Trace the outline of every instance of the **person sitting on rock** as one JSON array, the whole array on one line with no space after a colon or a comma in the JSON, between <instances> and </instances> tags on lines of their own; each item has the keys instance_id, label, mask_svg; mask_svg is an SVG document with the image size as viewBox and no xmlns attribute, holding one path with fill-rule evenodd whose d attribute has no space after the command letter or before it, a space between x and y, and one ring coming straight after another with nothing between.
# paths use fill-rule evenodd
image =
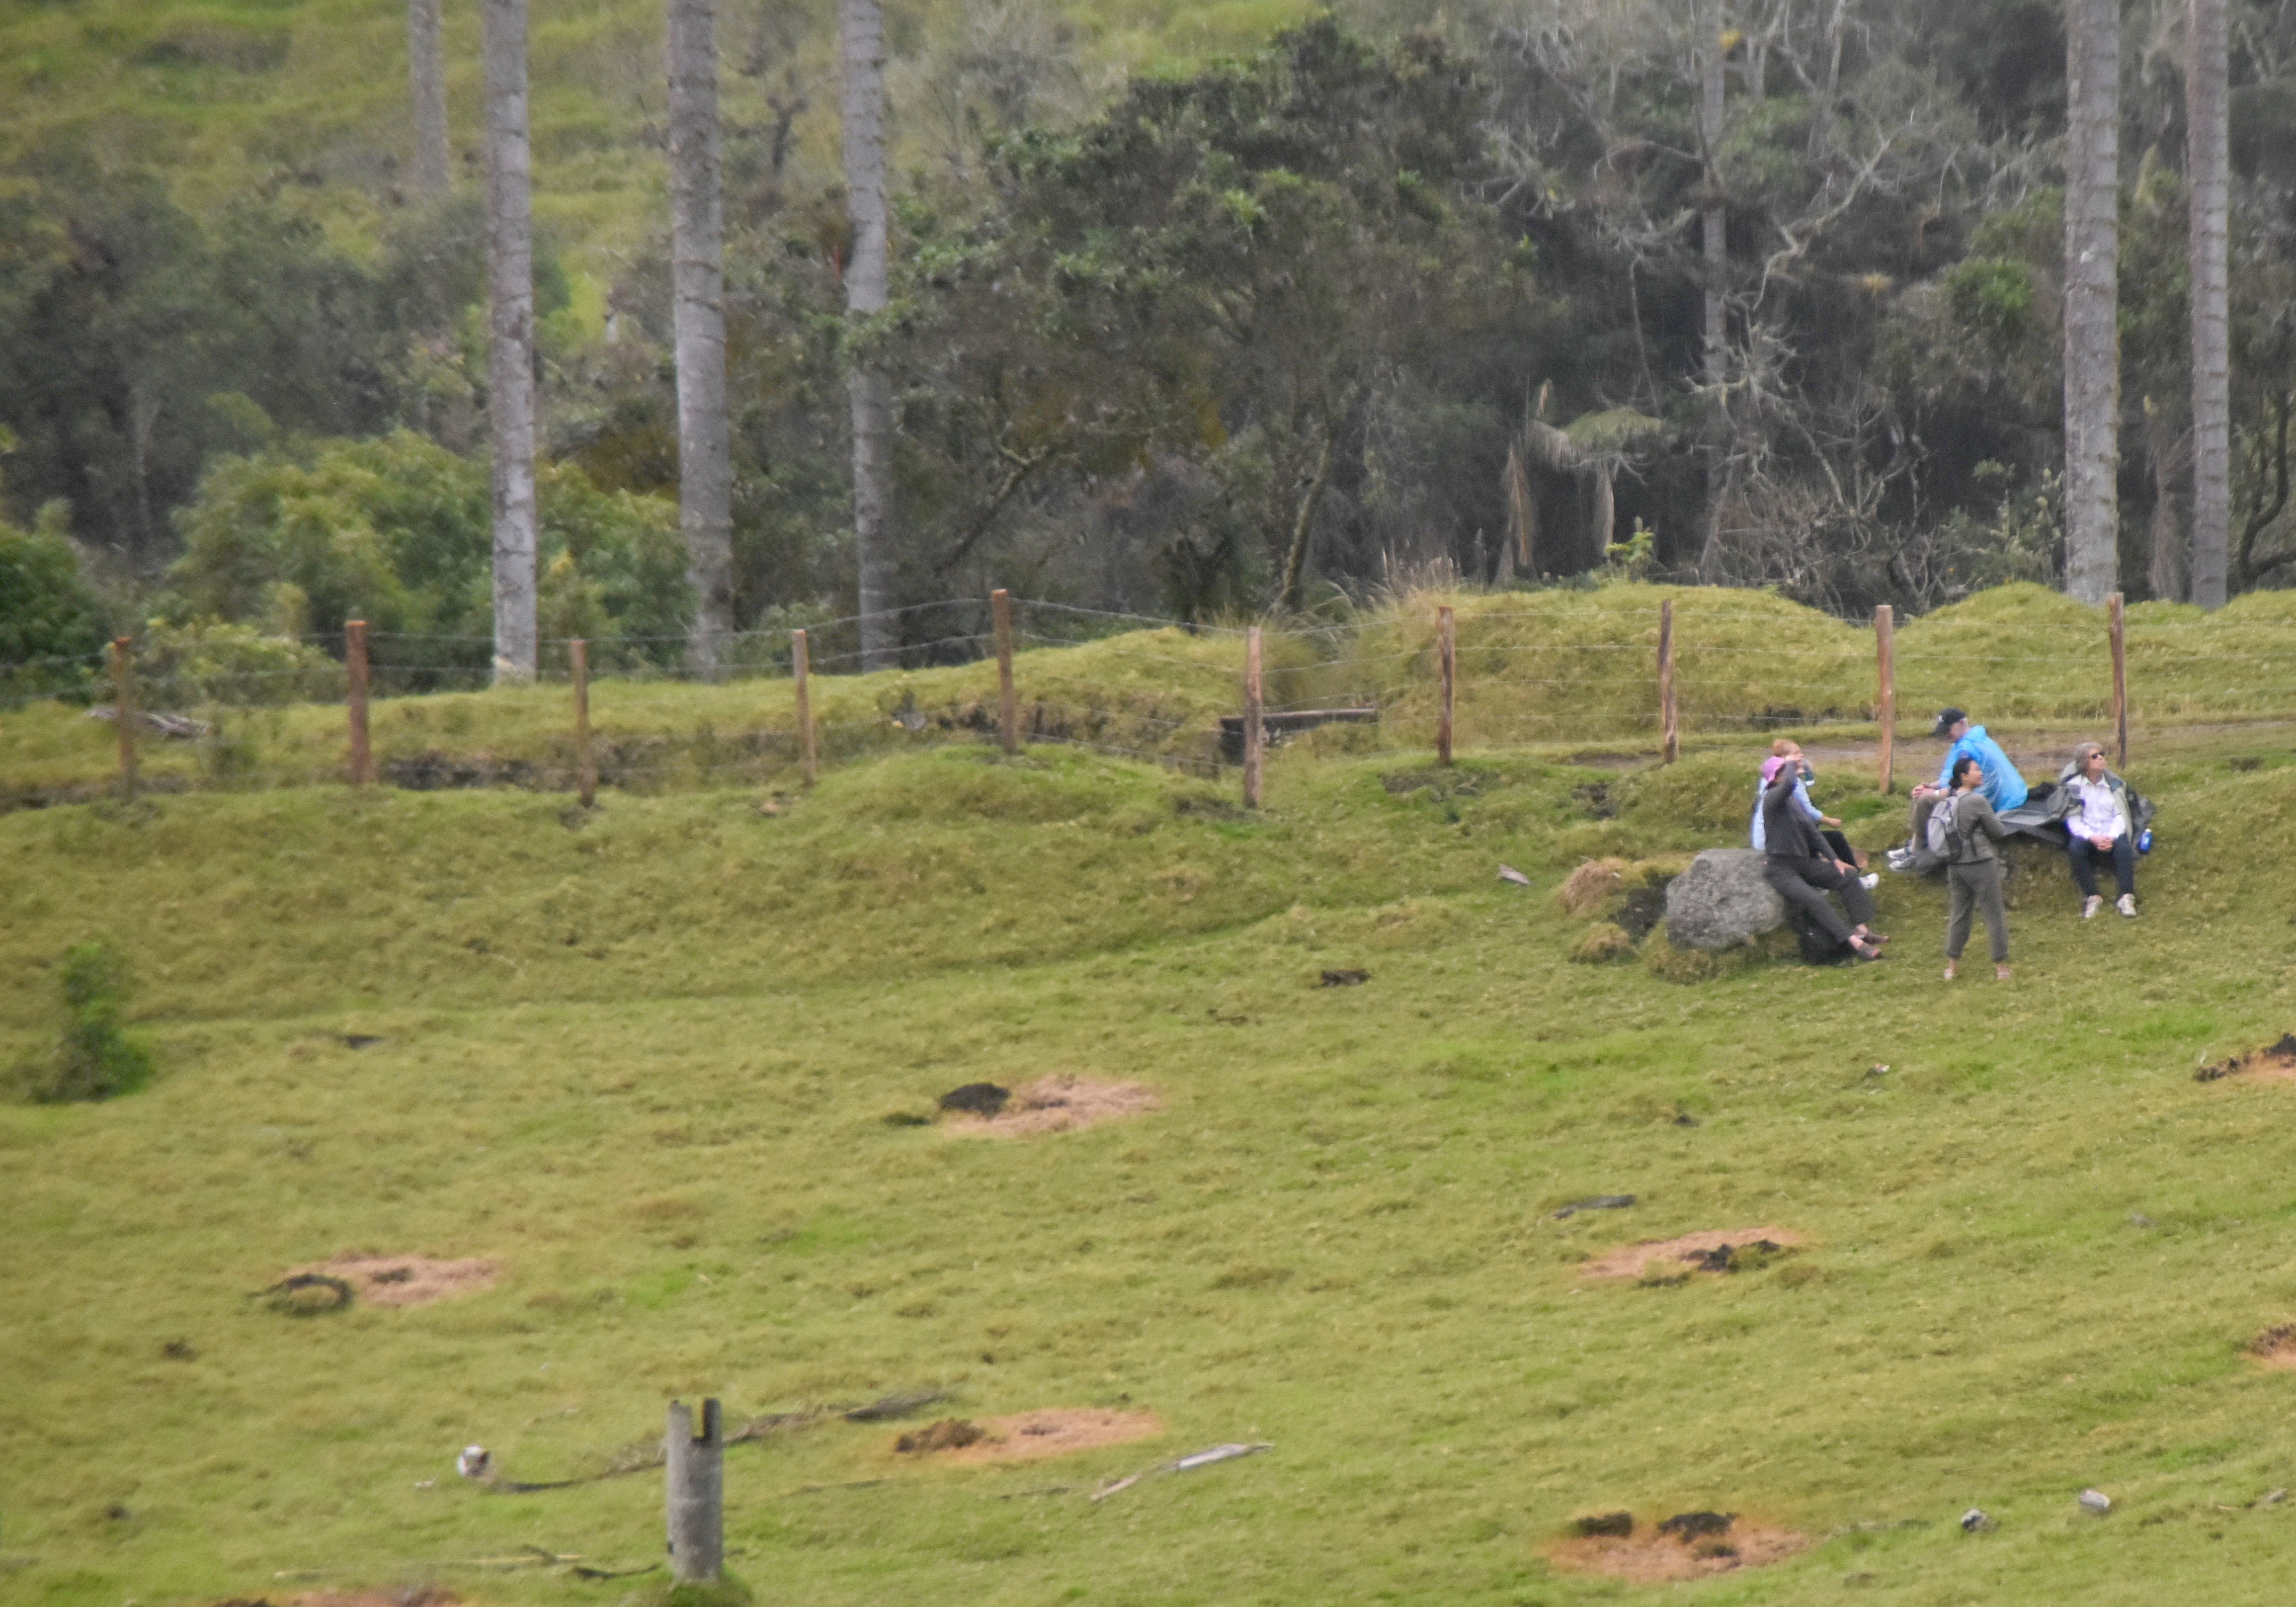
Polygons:
<instances>
[{"instance_id":1,"label":"person sitting on rock","mask_svg":"<svg viewBox=\"0 0 2296 1607\"><path fill-rule=\"evenodd\" d=\"M2065 826L2071 873L2083 897L2082 919L2093 918L2103 906L2094 864L2097 857L2108 858L2113 866L2119 896L2115 906L2122 917L2134 918L2137 913L2134 895L2136 808L2126 783L2109 769L2102 745L2091 742L2079 744L2054 799L2055 816Z\"/></svg>"},{"instance_id":2,"label":"person sitting on rock","mask_svg":"<svg viewBox=\"0 0 2296 1607\"><path fill-rule=\"evenodd\" d=\"M1797 777L1792 794L1792 807L1799 815L1817 827L1834 859L1853 865L1863 873L1866 863L1864 854L1853 847L1841 831L1841 820L1824 814L1813 800L1809 790L1816 775L1800 745L1792 739L1781 738L1774 742L1771 756L1762 764L1750 828L1750 845L1757 850L1765 850L1767 835L1762 815L1762 794L1783 768L1791 767ZM1868 890L1878 885L1878 875L1867 874L1860 878Z\"/></svg>"},{"instance_id":3,"label":"person sitting on rock","mask_svg":"<svg viewBox=\"0 0 2296 1607\"><path fill-rule=\"evenodd\" d=\"M1782 760L1763 793L1761 808L1766 855L1764 879L1779 895L1838 943L1847 946L1861 961L1879 959L1884 938L1870 930L1875 909L1853 865L1833 856L1814 824L1795 809L1793 793L1800 783L1799 770ZM1836 912L1825 894L1838 892L1849 920Z\"/></svg>"},{"instance_id":4,"label":"person sitting on rock","mask_svg":"<svg viewBox=\"0 0 2296 1607\"><path fill-rule=\"evenodd\" d=\"M2015 809L2026 802L2030 788L2007 756L1981 725L1972 726L1964 710L1950 706L1940 712L1932 736L1949 738L1953 743L1941 765L1937 782L1932 786L1915 788L1915 798L1939 798L1950 793L1957 765L1963 758L1976 758L1983 770L1981 791L1989 808L1997 813Z\"/></svg>"}]
</instances>

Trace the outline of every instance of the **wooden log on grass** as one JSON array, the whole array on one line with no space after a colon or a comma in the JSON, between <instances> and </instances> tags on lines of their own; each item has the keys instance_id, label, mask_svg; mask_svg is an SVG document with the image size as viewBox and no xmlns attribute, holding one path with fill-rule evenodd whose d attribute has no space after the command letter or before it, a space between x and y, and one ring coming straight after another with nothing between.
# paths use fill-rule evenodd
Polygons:
<instances>
[{"instance_id":1,"label":"wooden log on grass","mask_svg":"<svg viewBox=\"0 0 2296 1607\"><path fill-rule=\"evenodd\" d=\"M1013 664L1013 644L1009 593L999 587L990 593L999 685L999 732L1003 750L1009 755L1018 752L1017 704Z\"/></svg>"},{"instance_id":2,"label":"wooden log on grass","mask_svg":"<svg viewBox=\"0 0 2296 1607\"><path fill-rule=\"evenodd\" d=\"M791 633L793 683L793 711L798 731L802 783L808 789L815 784L817 775L816 739L809 697L809 646L807 630L798 628Z\"/></svg>"},{"instance_id":3,"label":"wooden log on grass","mask_svg":"<svg viewBox=\"0 0 2296 1607\"><path fill-rule=\"evenodd\" d=\"M1442 767L1452 765L1456 676L1456 633L1455 611L1450 605L1439 608L1438 630L1440 688L1440 702L1437 732L1438 761Z\"/></svg>"},{"instance_id":4,"label":"wooden log on grass","mask_svg":"<svg viewBox=\"0 0 2296 1607\"><path fill-rule=\"evenodd\" d=\"M595 803L596 775L592 745L586 639L574 639L569 642L570 674L573 690L578 801L586 809Z\"/></svg>"},{"instance_id":5,"label":"wooden log on grass","mask_svg":"<svg viewBox=\"0 0 2296 1607\"><path fill-rule=\"evenodd\" d=\"M2125 771L2128 761L2128 716L2127 690L2124 596L2116 591L2107 598L2112 668L2112 706L2116 744L2116 770Z\"/></svg>"},{"instance_id":6,"label":"wooden log on grass","mask_svg":"<svg viewBox=\"0 0 2296 1607\"><path fill-rule=\"evenodd\" d=\"M373 777L369 730L369 668L365 620L346 621L347 713L349 750L349 783L357 788L372 784Z\"/></svg>"},{"instance_id":7,"label":"wooden log on grass","mask_svg":"<svg viewBox=\"0 0 2296 1607\"><path fill-rule=\"evenodd\" d=\"M131 637L120 636L111 643L112 667L115 687L115 722L118 736L121 795L131 801L137 795L138 765L135 733L137 717Z\"/></svg>"},{"instance_id":8,"label":"wooden log on grass","mask_svg":"<svg viewBox=\"0 0 2296 1607\"><path fill-rule=\"evenodd\" d=\"M1253 625L1247 633L1244 686L1244 801L1247 808L1258 808L1261 803L1265 743L1261 627Z\"/></svg>"},{"instance_id":9,"label":"wooden log on grass","mask_svg":"<svg viewBox=\"0 0 2296 1607\"><path fill-rule=\"evenodd\" d=\"M1876 719L1879 727L1878 764L1878 791L1887 796L1893 789L1895 703L1894 665L1894 616L1891 605L1877 605L1874 617L1877 664Z\"/></svg>"},{"instance_id":10,"label":"wooden log on grass","mask_svg":"<svg viewBox=\"0 0 2296 1607\"><path fill-rule=\"evenodd\" d=\"M717 1581L723 1563L723 1431L719 1400L708 1398L703 1401L701 1431L696 1435L688 1406L675 1400L668 1406L665 1446L667 1533L672 1578L679 1583Z\"/></svg>"},{"instance_id":11,"label":"wooden log on grass","mask_svg":"<svg viewBox=\"0 0 2296 1607\"><path fill-rule=\"evenodd\" d=\"M1658 650L1658 668L1661 725L1662 763L1672 764L1678 758L1678 713L1676 698L1672 599L1662 599Z\"/></svg>"}]
</instances>

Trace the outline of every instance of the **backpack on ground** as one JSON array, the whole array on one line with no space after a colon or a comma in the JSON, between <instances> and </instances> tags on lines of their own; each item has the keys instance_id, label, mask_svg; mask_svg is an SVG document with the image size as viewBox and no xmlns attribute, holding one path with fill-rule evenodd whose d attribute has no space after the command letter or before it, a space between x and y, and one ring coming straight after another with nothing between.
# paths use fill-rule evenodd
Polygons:
<instances>
[{"instance_id":1,"label":"backpack on ground","mask_svg":"<svg viewBox=\"0 0 2296 1607\"><path fill-rule=\"evenodd\" d=\"M1949 798L1940 801L1932 808L1927 818L1924 833L1925 846L1931 854L1948 859L1952 857L1952 830L1957 798Z\"/></svg>"}]
</instances>

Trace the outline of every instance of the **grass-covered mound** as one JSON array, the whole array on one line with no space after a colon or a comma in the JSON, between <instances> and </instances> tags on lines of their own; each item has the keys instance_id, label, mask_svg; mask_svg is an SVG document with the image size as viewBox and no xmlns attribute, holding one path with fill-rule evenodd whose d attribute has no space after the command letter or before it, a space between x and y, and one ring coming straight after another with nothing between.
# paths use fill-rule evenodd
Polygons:
<instances>
[{"instance_id":1,"label":"grass-covered mound","mask_svg":"<svg viewBox=\"0 0 2296 1607\"><path fill-rule=\"evenodd\" d=\"M1884 882L1897 956L1877 967L1750 966L1695 987L1565 957L1581 930L1555 893L1583 859L1647 861L1733 840L1751 750L1627 777L1524 760L1479 762L1472 786L1418 784L1418 761L1279 762L1261 821L1157 770L1047 750L1010 766L957 750L854 766L769 815L746 790L610 800L593 818L518 792L206 795L0 816L0 1066L54 1041L53 965L70 944L108 929L141 979L131 1025L154 1045L152 1084L99 1105L1 1107L0 1595L62 1607L439 1583L480 1602L618 1603L643 1582L455 1566L537 1547L611 1572L660 1557L657 1473L521 1495L456 1480L455 1453L480 1442L512 1481L587 1475L660 1431L665 1398L718 1394L734 1423L939 1385L931 1415L980 1423L1054 1406L1156 1414L1165 1435L1048 1461L955 1465L893 1450L903 1424L809 1416L727 1454L731 1566L789 1601L1594 1603L1621 1587L1546 1560L1575 1514L1733 1512L1813 1541L1771 1568L1700 1587L1718 1600L1832 1603L1852 1576L1874 1600L2276 1602L2291 1514L2256 1497L2290 1481L2289 1378L2242 1349L2296 1316L2286 1086L2192 1075L2291 1027L2288 768L2194 758L2139 774L2165 806L2139 922L2078 922L2069 883L2015 913L2016 983L1936 980L1937 889ZM1092 1128L986 1143L912 1119L947 1089L1065 1075L1148 1085L1161 1105ZM347 1252L498 1262L498 1282L430 1304L289 1316L252 1294ZM1582 1265L1636 1241L1759 1226L1801 1236L1792 1253L1675 1278L1589 1279ZM1274 1450L1087 1499L1101 1483L1227 1440ZM2085 1485L2115 1497L2103 1521L2074 1505ZM1964 1538L1955 1521L1975 1504L1998 1528Z\"/></svg>"}]
</instances>

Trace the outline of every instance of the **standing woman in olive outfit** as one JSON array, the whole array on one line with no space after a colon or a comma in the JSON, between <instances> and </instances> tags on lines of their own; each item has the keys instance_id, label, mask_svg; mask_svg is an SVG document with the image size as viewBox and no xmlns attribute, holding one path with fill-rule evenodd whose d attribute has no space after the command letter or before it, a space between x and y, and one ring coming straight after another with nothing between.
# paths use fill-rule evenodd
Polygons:
<instances>
[{"instance_id":1,"label":"standing woman in olive outfit","mask_svg":"<svg viewBox=\"0 0 2296 1607\"><path fill-rule=\"evenodd\" d=\"M1945 980L1956 979L1958 959L1968 939L1973 913L1983 912L1997 980L2011 978L2001 865L1995 842L2010 835L1982 791L1986 777L1980 759L1970 754L1956 760L1951 772L1949 799L1938 807L1953 811L1946 830L1949 913L1945 944Z\"/></svg>"},{"instance_id":2,"label":"standing woman in olive outfit","mask_svg":"<svg viewBox=\"0 0 2296 1607\"><path fill-rule=\"evenodd\" d=\"M1803 911L1811 922L1863 960L1880 959L1884 938L1870 930L1874 906L1854 866L1837 858L1816 828L1794 806L1794 790L1800 781L1797 766L1782 763L1763 791L1761 807L1766 855L1764 878L1783 898ZM1849 920L1835 911L1825 894L1838 892Z\"/></svg>"}]
</instances>

